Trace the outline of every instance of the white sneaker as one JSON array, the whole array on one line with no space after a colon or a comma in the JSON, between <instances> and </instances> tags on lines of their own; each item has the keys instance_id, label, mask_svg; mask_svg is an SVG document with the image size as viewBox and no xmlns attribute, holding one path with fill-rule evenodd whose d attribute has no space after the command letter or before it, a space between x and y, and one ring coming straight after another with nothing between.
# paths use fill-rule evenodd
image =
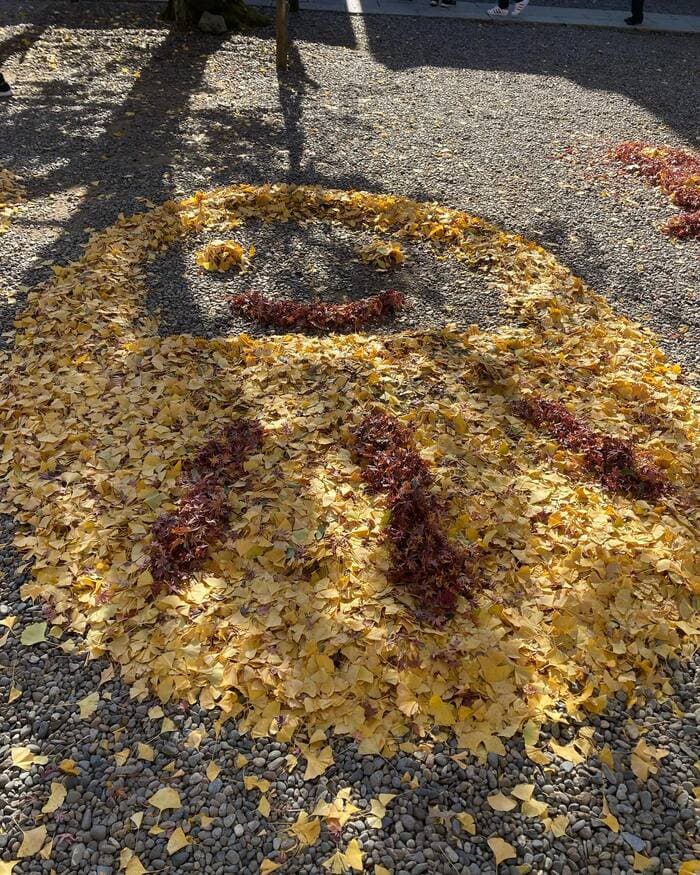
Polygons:
<instances>
[{"instance_id":1,"label":"white sneaker","mask_svg":"<svg viewBox=\"0 0 700 875\"><path fill-rule=\"evenodd\" d=\"M503 9L498 6L496 6L490 9L489 9L487 14L492 17L507 17L509 13L508 9Z\"/></svg>"},{"instance_id":2,"label":"white sneaker","mask_svg":"<svg viewBox=\"0 0 700 875\"><path fill-rule=\"evenodd\" d=\"M517 16L521 14L529 4L530 0L519 0L515 5L513 12L513 16Z\"/></svg>"}]
</instances>

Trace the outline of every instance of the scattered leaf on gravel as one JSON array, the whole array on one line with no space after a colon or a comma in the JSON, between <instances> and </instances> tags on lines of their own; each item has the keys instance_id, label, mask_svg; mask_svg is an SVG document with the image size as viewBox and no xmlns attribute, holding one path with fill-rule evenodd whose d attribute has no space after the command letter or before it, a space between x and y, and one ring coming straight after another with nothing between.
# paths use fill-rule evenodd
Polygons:
<instances>
[{"instance_id":1,"label":"scattered leaf on gravel","mask_svg":"<svg viewBox=\"0 0 700 875\"><path fill-rule=\"evenodd\" d=\"M80 771L75 760L67 758L59 762L58 767L64 773L76 776L80 774Z\"/></svg>"},{"instance_id":2,"label":"scattered leaf on gravel","mask_svg":"<svg viewBox=\"0 0 700 875\"><path fill-rule=\"evenodd\" d=\"M43 765L48 763L48 756L35 754L27 746L19 746L11 749L11 758L12 764L23 771L29 771L34 764Z\"/></svg>"},{"instance_id":3,"label":"scattered leaf on gravel","mask_svg":"<svg viewBox=\"0 0 700 875\"><path fill-rule=\"evenodd\" d=\"M304 775L304 780L307 781L317 777L324 773L330 766L334 764L334 759L332 749L328 746L319 750L313 749L307 745L300 745L303 754L307 761L307 765Z\"/></svg>"},{"instance_id":4,"label":"scattered leaf on gravel","mask_svg":"<svg viewBox=\"0 0 700 875\"><path fill-rule=\"evenodd\" d=\"M544 818L543 822L546 829L550 831L556 838L565 835L569 824L569 820L567 815L561 814L552 819L548 818Z\"/></svg>"},{"instance_id":5,"label":"scattered leaf on gravel","mask_svg":"<svg viewBox=\"0 0 700 875\"><path fill-rule=\"evenodd\" d=\"M345 852L345 861L347 866L354 871L361 872L363 869L363 855L359 843L357 839L352 839L349 843Z\"/></svg>"},{"instance_id":6,"label":"scattered leaf on gravel","mask_svg":"<svg viewBox=\"0 0 700 875\"><path fill-rule=\"evenodd\" d=\"M155 758L155 752L153 747L145 743L139 742L137 744L137 758L149 762L153 762Z\"/></svg>"},{"instance_id":7,"label":"scattered leaf on gravel","mask_svg":"<svg viewBox=\"0 0 700 875\"><path fill-rule=\"evenodd\" d=\"M221 771L221 769L217 763L212 760L208 765L206 771L206 776L211 783L217 778Z\"/></svg>"},{"instance_id":8,"label":"scattered leaf on gravel","mask_svg":"<svg viewBox=\"0 0 700 875\"><path fill-rule=\"evenodd\" d=\"M614 758L611 749L607 743L599 752L598 756L601 762L611 769L614 769Z\"/></svg>"},{"instance_id":9,"label":"scattered leaf on gravel","mask_svg":"<svg viewBox=\"0 0 700 875\"><path fill-rule=\"evenodd\" d=\"M317 841L320 835L321 827L321 823L319 819L315 818L310 818L306 811L300 811L296 821L290 826L290 831L299 841L301 847L311 846Z\"/></svg>"},{"instance_id":10,"label":"scattered leaf on gravel","mask_svg":"<svg viewBox=\"0 0 700 875\"><path fill-rule=\"evenodd\" d=\"M471 835L476 835L476 826L474 818L472 814L465 812L460 812L455 815L458 821L466 832Z\"/></svg>"},{"instance_id":11,"label":"scattered leaf on gravel","mask_svg":"<svg viewBox=\"0 0 700 875\"><path fill-rule=\"evenodd\" d=\"M651 747L642 739L639 740L631 755L631 768L638 780L645 782L649 776L655 774L658 770L658 762L663 758L668 755L669 751Z\"/></svg>"},{"instance_id":12,"label":"scattered leaf on gravel","mask_svg":"<svg viewBox=\"0 0 700 875\"><path fill-rule=\"evenodd\" d=\"M29 625L22 632L20 639L21 645L30 646L46 641L46 636L47 622L40 622Z\"/></svg>"},{"instance_id":13,"label":"scattered leaf on gravel","mask_svg":"<svg viewBox=\"0 0 700 875\"><path fill-rule=\"evenodd\" d=\"M366 821L369 827L379 829L382 827L382 821L386 813L386 807L396 796L396 794L380 794L378 798L372 799L370 802L371 813L367 816Z\"/></svg>"},{"instance_id":14,"label":"scattered leaf on gravel","mask_svg":"<svg viewBox=\"0 0 700 875\"><path fill-rule=\"evenodd\" d=\"M265 859L262 863L260 869L260 875L268 875L273 872L281 868L281 864L276 862L269 859Z\"/></svg>"},{"instance_id":15,"label":"scattered leaf on gravel","mask_svg":"<svg viewBox=\"0 0 700 875\"><path fill-rule=\"evenodd\" d=\"M13 702L20 698L22 694L22 690L19 689L11 685L8 695L8 704Z\"/></svg>"},{"instance_id":16,"label":"scattered leaf on gravel","mask_svg":"<svg viewBox=\"0 0 700 875\"><path fill-rule=\"evenodd\" d=\"M23 858L33 856L39 853L45 842L47 837L47 828L43 825L23 833L23 839L17 854L18 858Z\"/></svg>"},{"instance_id":17,"label":"scattered leaf on gravel","mask_svg":"<svg viewBox=\"0 0 700 875\"><path fill-rule=\"evenodd\" d=\"M65 786L58 782L52 782L50 794L48 800L41 809L42 813L51 813L60 807L65 799L67 792Z\"/></svg>"},{"instance_id":18,"label":"scattered leaf on gravel","mask_svg":"<svg viewBox=\"0 0 700 875\"><path fill-rule=\"evenodd\" d=\"M259 801L257 808L258 812L265 817L269 817L271 806L269 800L266 795L262 795Z\"/></svg>"},{"instance_id":19,"label":"scattered leaf on gravel","mask_svg":"<svg viewBox=\"0 0 700 875\"><path fill-rule=\"evenodd\" d=\"M523 800L521 807L521 815L529 817L541 817L547 814L548 810L548 806L546 802L534 799Z\"/></svg>"},{"instance_id":20,"label":"scattered leaf on gravel","mask_svg":"<svg viewBox=\"0 0 700 875\"><path fill-rule=\"evenodd\" d=\"M178 793L174 788L164 787L160 789L149 798L149 803L161 811L168 809L179 809L182 804Z\"/></svg>"},{"instance_id":21,"label":"scattered leaf on gravel","mask_svg":"<svg viewBox=\"0 0 700 875\"><path fill-rule=\"evenodd\" d=\"M244 785L246 790L258 789L263 794L267 793L270 787L270 783L268 779L260 778L256 776L248 775L244 777Z\"/></svg>"},{"instance_id":22,"label":"scattered leaf on gravel","mask_svg":"<svg viewBox=\"0 0 700 875\"><path fill-rule=\"evenodd\" d=\"M529 800L533 795L535 788L535 784L517 784L510 792L512 796L523 801Z\"/></svg>"},{"instance_id":23,"label":"scattered leaf on gravel","mask_svg":"<svg viewBox=\"0 0 700 875\"><path fill-rule=\"evenodd\" d=\"M128 748L122 750L114 753L114 758L116 765L120 767L124 765L129 758L130 752Z\"/></svg>"},{"instance_id":24,"label":"scattered leaf on gravel","mask_svg":"<svg viewBox=\"0 0 700 875\"><path fill-rule=\"evenodd\" d=\"M696 860L684 861L680 866L678 875L699 875L700 871L700 859L694 859Z\"/></svg>"},{"instance_id":25,"label":"scattered leaf on gravel","mask_svg":"<svg viewBox=\"0 0 700 875\"><path fill-rule=\"evenodd\" d=\"M166 848L169 855L173 855L183 848L191 844L191 840L184 832L181 827L177 827L173 832L168 841Z\"/></svg>"},{"instance_id":26,"label":"scattered leaf on gravel","mask_svg":"<svg viewBox=\"0 0 700 875\"><path fill-rule=\"evenodd\" d=\"M511 844L499 837L489 837L487 842L493 853L496 861L497 866L505 860L509 859L516 858L516 850Z\"/></svg>"},{"instance_id":27,"label":"scattered leaf on gravel","mask_svg":"<svg viewBox=\"0 0 700 875\"><path fill-rule=\"evenodd\" d=\"M513 810L517 805L516 801L500 792L487 796L487 801L491 808L496 811L504 812Z\"/></svg>"},{"instance_id":28,"label":"scattered leaf on gravel","mask_svg":"<svg viewBox=\"0 0 700 875\"><path fill-rule=\"evenodd\" d=\"M614 833L619 833L620 828L618 819L611 813L607 802L607 798L603 796L602 814L601 821L607 825Z\"/></svg>"},{"instance_id":29,"label":"scattered leaf on gravel","mask_svg":"<svg viewBox=\"0 0 700 875\"><path fill-rule=\"evenodd\" d=\"M93 692L77 702L80 710L80 715L81 719L89 719L95 712L100 700L98 692Z\"/></svg>"},{"instance_id":30,"label":"scattered leaf on gravel","mask_svg":"<svg viewBox=\"0 0 700 875\"><path fill-rule=\"evenodd\" d=\"M0 875L12 875L14 867L18 864L19 860L15 860L13 861L0 861Z\"/></svg>"},{"instance_id":31,"label":"scattered leaf on gravel","mask_svg":"<svg viewBox=\"0 0 700 875\"><path fill-rule=\"evenodd\" d=\"M549 746L556 755L561 758L575 764L581 764L585 759L573 744L564 745L560 745L553 740L550 740Z\"/></svg>"}]
</instances>

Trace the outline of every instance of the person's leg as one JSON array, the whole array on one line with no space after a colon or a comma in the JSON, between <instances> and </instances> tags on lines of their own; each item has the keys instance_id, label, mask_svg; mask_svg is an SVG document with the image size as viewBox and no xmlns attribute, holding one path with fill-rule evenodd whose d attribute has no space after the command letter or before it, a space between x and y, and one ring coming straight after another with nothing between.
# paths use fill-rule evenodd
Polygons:
<instances>
[{"instance_id":1,"label":"person's leg","mask_svg":"<svg viewBox=\"0 0 700 875\"><path fill-rule=\"evenodd\" d=\"M503 17L508 16L509 12L508 8L509 6L509 0L498 0L498 5L488 10L488 15L492 17Z\"/></svg>"},{"instance_id":2,"label":"person's leg","mask_svg":"<svg viewBox=\"0 0 700 875\"><path fill-rule=\"evenodd\" d=\"M625 22L629 25L640 25L643 21L643 10L644 0L632 0L631 5L631 16L625 19Z\"/></svg>"}]
</instances>

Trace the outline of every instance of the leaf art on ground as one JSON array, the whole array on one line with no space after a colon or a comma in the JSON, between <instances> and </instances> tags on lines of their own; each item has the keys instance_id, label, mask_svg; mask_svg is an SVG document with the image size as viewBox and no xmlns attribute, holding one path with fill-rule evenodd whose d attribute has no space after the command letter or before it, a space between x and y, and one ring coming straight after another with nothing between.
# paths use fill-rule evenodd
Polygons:
<instances>
[{"instance_id":1,"label":"leaf art on ground","mask_svg":"<svg viewBox=\"0 0 700 875\"><path fill-rule=\"evenodd\" d=\"M261 324L283 330L296 330L357 331L386 320L405 307L405 297L397 291L390 290L354 301L340 304L318 302L304 303L288 299L274 299L253 291L232 297L230 302L232 309Z\"/></svg>"},{"instance_id":2,"label":"leaf art on ground","mask_svg":"<svg viewBox=\"0 0 700 875\"><path fill-rule=\"evenodd\" d=\"M670 196L671 201L680 207L683 212L667 221L663 228L666 233L680 239L700 239L700 155L686 150L631 141L620 144L611 151L611 156L630 170L639 174Z\"/></svg>"},{"instance_id":3,"label":"leaf art on ground","mask_svg":"<svg viewBox=\"0 0 700 875\"><path fill-rule=\"evenodd\" d=\"M697 519L698 412L678 367L668 362L651 337L624 318L540 246L460 211L389 196L306 187L238 185L153 208L92 236L79 261L55 267L50 282L30 293L11 350L4 350L0 395L0 473L8 484L2 507L20 523L14 546L34 565L21 595L51 604L52 624L81 636L90 655L110 659L135 698L199 704L254 736L310 742L311 773L327 769L328 733L352 736L361 750L386 755L443 725L480 758L503 750L503 740L526 728L528 757L545 766L556 754L539 749L538 726L554 717L572 720L603 712L609 698L623 692L634 702L641 689L669 695L665 661L691 653L698 640ZM436 255L483 274L518 319L495 332L440 330L380 335L226 337L161 336L158 318L147 314L144 265L171 246L219 228L255 221L332 222L402 244L418 242ZM546 396L597 434L621 439L671 486L657 501L609 488L546 428L533 427L512 412L515 400ZM426 520L437 556L474 556L478 572L464 587L443 569L428 579L450 591L451 612L425 623L409 566L394 575L401 551L388 536L392 526L409 533L418 513ZM422 498L391 506L388 489L371 487L353 447L353 433L376 411L406 430L411 442L393 441L413 466ZM226 472L224 429L241 422L257 424L265 436ZM197 499L221 501L200 526L193 507L184 533L174 531L190 490L213 473L212 488ZM154 733L176 730L160 709L152 716ZM154 525L160 517L167 550L154 545ZM196 544L179 565L181 536ZM567 828L554 817L547 829Z\"/></svg>"}]
</instances>

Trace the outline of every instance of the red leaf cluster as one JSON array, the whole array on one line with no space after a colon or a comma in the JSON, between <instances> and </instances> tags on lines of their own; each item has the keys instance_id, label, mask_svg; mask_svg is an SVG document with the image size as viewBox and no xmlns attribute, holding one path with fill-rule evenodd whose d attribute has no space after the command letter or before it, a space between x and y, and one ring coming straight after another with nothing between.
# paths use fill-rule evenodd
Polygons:
<instances>
[{"instance_id":1,"label":"red leaf cluster","mask_svg":"<svg viewBox=\"0 0 700 875\"><path fill-rule=\"evenodd\" d=\"M686 214L669 219L663 229L671 235L683 239L700 239L700 157L686 150L665 147L657 147L637 141L629 141L619 145L611 153L613 158L648 179L670 196L672 201L684 210Z\"/></svg>"},{"instance_id":2,"label":"red leaf cluster","mask_svg":"<svg viewBox=\"0 0 700 875\"><path fill-rule=\"evenodd\" d=\"M250 292L230 298L231 308L262 324L280 329L344 331L358 330L392 316L405 307L405 296L398 291L390 290L355 301L341 304L332 304L319 302L305 303L287 299L277 300L269 298L257 292Z\"/></svg>"},{"instance_id":3,"label":"red leaf cluster","mask_svg":"<svg viewBox=\"0 0 700 875\"><path fill-rule=\"evenodd\" d=\"M233 482L241 473L244 461L262 445L263 431L258 423L242 420L224 428L220 436L207 442L185 466L185 475L191 486L181 497L177 510L159 517L153 524L150 563L154 594L166 588L174 589L192 573L204 564L211 545L223 538L229 519L229 511L225 487Z\"/></svg>"},{"instance_id":4,"label":"red leaf cluster","mask_svg":"<svg viewBox=\"0 0 700 875\"><path fill-rule=\"evenodd\" d=\"M429 490L432 480L428 467L415 449L412 432L392 417L376 412L367 416L353 432L355 456L362 468L365 481L373 491L385 493L391 514L387 529L387 537L390 543L392 564L388 577L392 584L405 587L429 614L448 614L455 611L459 595L469 595L473 582L470 556L465 551L450 542L441 523L441 506Z\"/></svg>"},{"instance_id":5,"label":"red leaf cluster","mask_svg":"<svg viewBox=\"0 0 700 875\"><path fill-rule=\"evenodd\" d=\"M669 485L663 474L650 462L637 452L630 442L596 432L570 412L563 404L538 398L518 400L513 406L517 415L537 428L544 429L555 438L566 448L583 455L585 466L600 479L601 483L609 490L631 495L637 498L654 500L669 490Z\"/></svg>"}]
</instances>

